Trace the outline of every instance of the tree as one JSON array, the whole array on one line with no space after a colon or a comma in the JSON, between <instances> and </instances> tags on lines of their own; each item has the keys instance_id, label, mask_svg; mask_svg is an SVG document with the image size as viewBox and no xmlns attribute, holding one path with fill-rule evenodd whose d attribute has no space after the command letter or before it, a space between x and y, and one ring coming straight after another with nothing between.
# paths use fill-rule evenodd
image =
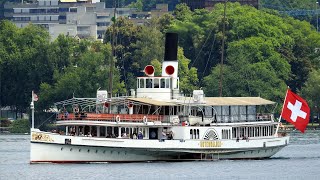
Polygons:
<instances>
[{"instance_id":1,"label":"tree","mask_svg":"<svg viewBox=\"0 0 320 180\"><path fill-rule=\"evenodd\" d=\"M91 42L87 41L83 43L73 44L74 45L73 49L81 49L82 44L86 44L86 51L78 55L75 67L73 63L64 67L62 71L56 69L54 73L54 84L42 83L41 85L39 98L39 103L40 109L46 109L50 107L52 103L74 97L95 97L96 95L97 89L108 89L108 85L109 79L108 75L111 56L111 48L110 44L103 44L100 42ZM113 94L117 93L122 94L126 93L123 82L121 82L119 74L119 69L116 68L114 71L114 75L113 79L114 83L113 90Z\"/></svg>"},{"instance_id":2,"label":"tree","mask_svg":"<svg viewBox=\"0 0 320 180\"><path fill-rule=\"evenodd\" d=\"M180 21L184 21L190 19L191 17L192 12L191 11L188 5L184 3L180 3L182 4L178 4L173 12L173 15L174 13L176 19Z\"/></svg>"},{"instance_id":3,"label":"tree","mask_svg":"<svg viewBox=\"0 0 320 180\"><path fill-rule=\"evenodd\" d=\"M50 79L47 75L51 70L50 63L48 63L47 52L49 44L49 33L41 27L30 24L24 28L19 29L12 23L8 21L1 21L0 30L0 38L2 43L0 56L1 62L1 105L10 106L16 109L17 112L25 112L27 107L29 106L31 90L37 91L40 83L48 81Z\"/></svg>"},{"instance_id":4,"label":"tree","mask_svg":"<svg viewBox=\"0 0 320 180\"><path fill-rule=\"evenodd\" d=\"M130 8L136 8L138 12L139 11L142 11L143 9L143 4L142 0L137 0L136 2L132 2L127 6Z\"/></svg>"},{"instance_id":5,"label":"tree","mask_svg":"<svg viewBox=\"0 0 320 180\"><path fill-rule=\"evenodd\" d=\"M226 20L226 31L225 35L226 43L225 47L226 51L223 68L223 96L260 96L272 99L281 103L287 84L295 91L301 89L301 85L305 83L311 68L320 65L317 61L320 53L314 50L320 46L319 41L320 36L309 23L296 20L290 17L284 17L276 13L267 11L260 11L254 8L247 6L241 6L237 3L227 3ZM185 49L187 58L192 60L190 64L198 67L198 77L206 76L203 82L204 88L207 95L217 95L219 85L221 50L223 15L224 6L221 4L216 4L214 11L198 10L186 13L178 19L174 20L168 31L179 32L179 45ZM211 68L211 72L205 71Z\"/></svg>"},{"instance_id":6,"label":"tree","mask_svg":"<svg viewBox=\"0 0 320 180\"><path fill-rule=\"evenodd\" d=\"M178 48L178 54L177 56L179 64L179 71L180 87L180 91L184 93L185 94L190 94L192 93L194 89L198 89L198 84L199 82L197 74L197 69L194 67L189 68L189 66L190 60L185 57L182 48Z\"/></svg>"},{"instance_id":7,"label":"tree","mask_svg":"<svg viewBox=\"0 0 320 180\"><path fill-rule=\"evenodd\" d=\"M311 73L309 75L308 79L302 88L301 93L301 94L307 101L310 108L315 112L319 113L320 103L320 99L319 95L320 89L319 83L320 85L320 70L318 69L313 69Z\"/></svg>"}]
</instances>

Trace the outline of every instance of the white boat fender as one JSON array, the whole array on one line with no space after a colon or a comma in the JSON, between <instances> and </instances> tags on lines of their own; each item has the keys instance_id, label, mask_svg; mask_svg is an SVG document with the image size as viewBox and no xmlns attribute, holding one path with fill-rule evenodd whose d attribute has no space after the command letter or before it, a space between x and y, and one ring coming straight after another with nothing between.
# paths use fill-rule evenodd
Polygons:
<instances>
[{"instance_id":1,"label":"white boat fender","mask_svg":"<svg viewBox=\"0 0 320 180\"><path fill-rule=\"evenodd\" d=\"M143 119L143 123L146 124L147 124L148 120L146 116L144 116Z\"/></svg>"},{"instance_id":2,"label":"white boat fender","mask_svg":"<svg viewBox=\"0 0 320 180\"><path fill-rule=\"evenodd\" d=\"M120 121L120 116L118 114L116 117L116 122L119 123Z\"/></svg>"}]
</instances>

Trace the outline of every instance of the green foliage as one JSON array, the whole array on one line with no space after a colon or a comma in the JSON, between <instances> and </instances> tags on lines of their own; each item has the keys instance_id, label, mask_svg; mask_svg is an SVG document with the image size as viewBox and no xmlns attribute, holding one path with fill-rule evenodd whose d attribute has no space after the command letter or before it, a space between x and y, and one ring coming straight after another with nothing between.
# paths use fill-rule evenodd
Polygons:
<instances>
[{"instance_id":1,"label":"green foliage","mask_svg":"<svg viewBox=\"0 0 320 180\"><path fill-rule=\"evenodd\" d=\"M313 50L320 45L319 35L309 23L296 20L290 17L281 17L276 13L271 14L266 11L260 11L254 8L247 6L241 6L237 3L227 3L226 20L226 50L223 68L223 96L260 96L280 102L282 102L287 84L294 90L300 90L302 86L306 81L311 68L319 65L318 61L319 53ZM179 43L186 51L185 56L192 60L191 64L197 67L199 76L206 76L202 82L207 96L219 96L219 90L220 68L222 34L223 16L224 4L218 4L213 11L201 10L197 10L193 12L185 11L173 22L169 30L179 33Z\"/></svg>"},{"instance_id":2,"label":"green foliage","mask_svg":"<svg viewBox=\"0 0 320 180\"><path fill-rule=\"evenodd\" d=\"M179 70L180 87L180 91L187 95L192 93L194 91L192 90L198 89L198 82L197 69L194 67L189 68L189 66L190 60L185 57L182 48L179 48L178 50L178 54Z\"/></svg>"},{"instance_id":3,"label":"green foliage","mask_svg":"<svg viewBox=\"0 0 320 180\"><path fill-rule=\"evenodd\" d=\"M314 27L307 22L294 19L269 10L258 10L249 6L241 6L237 3L227 3L226 20L226 32L224 37L222 32L223 22L223 4L217 4L214 10L210 11L204 9L192 11L184 4L179 4L174 12L175 17L168 14L147 21L144 26L135 25L126 18L118 17L115 26L108 27L104 43L87 40L79 41L73 38L61 35L53 42L49 42L49 35L47 31L31 24L25 28L20 29L8 21L2 21L0 25L0 105L17 107L18 111L26 112L30 101L30 91L35 90L40 97L37 103L37 109L47 109L54 102L74 97L94 97L98 88L108 89L109 83L109 71L112 58L111 46L114 30L116 37L113 80L113 94L125 94L127 90L136 86L136 77L143 75L142 71L146 65L150 64L155 67L155 76L161 75L161 64L164 52L164 32L177 32L179 36L179 48L178 52L180 89L184 94L192 93L193 89L203 87L207 96L219 96L221 49L222 39L225 38L225 51L223 65L223 96L261 96L281 103L287 86L306 95L308 101L314 106L319 103L316 96L319 73L320 66L319 59L320 35L316 32ZM140 9L153 4L157 1L124 1L120 2L138 3ZM291 4L298 7L300 2L291 0Z\"/></svg>"},{"instance_id":4,"label":"green foliage","mask_svg":"<svg viewBox=\"0 0 320 180\"><path fill-rule=\"evenodd\" d=\"M301 94L299 94L305 98L306 98L310 108L316 112L319 112L320 104L320 95L319 97L320 88L319 83L320 85L320 70L318 69L314 69L309 75L308 79L304 85L301 91Z\"/></svg>"},{"instance_id":5,"label":"green foliage","mask_svg":"<svg viewBox=\"0 0 320 180\"><path fill-rule=\"evenodd\" d=\"M173 13L174 14L176 19L182 21L187 20L191 18L191 11L188 5L184 3L180 3L182 4L178 4L175 9Z\"/></svg>"},{"instance_id":6,"label":"green foliage","mask_svg":"<svg viewBox=\"0 0 320 180\"><path fill-rule=\"evenodd\" d=\"M58 101L74 97L95 97L97 89L108 89L109 76L109 71L110 67L106 64L110 64L111 54L111 48L110 44L103 44L100 42L82 41L78 42L71 38L63 36L61 36L53 43L54 45L52 51L60 52L61 57L53 57L53 63L56 68L53 74L53 83L51 84L45 82L40 85L40 93L39 106L43 109L49 108L52 103ZM114 73L114 80L113 93L125 93L124 83L120 81L119 70L115 68Z\"/></svg>"},{"instance_id":7,"label":"green foliage","mask_svg":"<svg viewBox=\"0 0 320 180\"><path fill-rule=\"evenodd\" d=\"M37 91L40 83L50 80L50 73L52 70L48 61L47 54L49 43L49 33L44 29L31 24L24 28L19 29L12 23L8 21L0 21L0 42L1 47L0 54L0 60L1 66L0 70L1 88L1 106L15 106L19 112L24 112L30 103L29 99L32 89Z\"/></svg>"},{"instance_id":8,"label":"green foliage","mask_svg":"<svg viewBox=\"0 0 320 180\"><path fill-rule=\"evenodd\" d=\"M136 2L132 2L126 7L132 8L136 8L137 10L138 11L142 11L143 9L143 4L142 0L136 0Z\"/></svg>"},{"instance_id":9,"label":"green foliage","mask_svg":"<svg viewBox=\"0 0 320 180\"><path fill-rule=\"evenodd\" d=\"M10 132L11 133L28 133L30 132L30 128L29 121L28 119L20 119L22 120L17 120L13 121L10 127L11 127Z\"/></svg>"}]
</instances>

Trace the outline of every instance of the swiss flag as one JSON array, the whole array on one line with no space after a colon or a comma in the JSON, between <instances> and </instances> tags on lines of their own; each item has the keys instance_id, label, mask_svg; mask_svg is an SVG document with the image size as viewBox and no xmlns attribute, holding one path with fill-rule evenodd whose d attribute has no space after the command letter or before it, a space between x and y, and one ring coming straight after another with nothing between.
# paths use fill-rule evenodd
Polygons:
<instances>
[{"instance_id":1,"label":"swiss flag","mask_svg":"<svg viewBox=\"0 0 320 180\"><path fill-rule=\"evenodd\" d=\"M287 92L285 101L283 106L281 115L283 119L284 119L295 126L295 128L299 130L300 130L303 134L309 122L310 110L310 109L306 101L302 98L288 89Z\"/></svg>"}]
</instances>

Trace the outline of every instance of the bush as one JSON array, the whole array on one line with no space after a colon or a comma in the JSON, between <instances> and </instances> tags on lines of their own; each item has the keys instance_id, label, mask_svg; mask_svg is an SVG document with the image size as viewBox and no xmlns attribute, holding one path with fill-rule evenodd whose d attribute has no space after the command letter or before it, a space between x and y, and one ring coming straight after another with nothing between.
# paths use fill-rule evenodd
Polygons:
<instances>
[{"instance_id":1,"label":"bush","mask_svg":"<svg viewBox=\"0 0 320 180\"><path fill-rule=\"evenodd\" d=\"M11 125L11 121L7 119L0 119L0 123L1 121L0 126L1 127L9 127Z\"/></svg>"},{"instance_id":2,"label":"bush","mask_svg":"<svg viewBox=\"0 0 320 180\"><path fill-rule=\"evenodd\" d=\"M30 131L30 127L29 120L25 119L20 119L22 120L17 120L13 121L13 124L12 122L10 132L13 133L29 133Z\"/></svg>"}]
</instances>

